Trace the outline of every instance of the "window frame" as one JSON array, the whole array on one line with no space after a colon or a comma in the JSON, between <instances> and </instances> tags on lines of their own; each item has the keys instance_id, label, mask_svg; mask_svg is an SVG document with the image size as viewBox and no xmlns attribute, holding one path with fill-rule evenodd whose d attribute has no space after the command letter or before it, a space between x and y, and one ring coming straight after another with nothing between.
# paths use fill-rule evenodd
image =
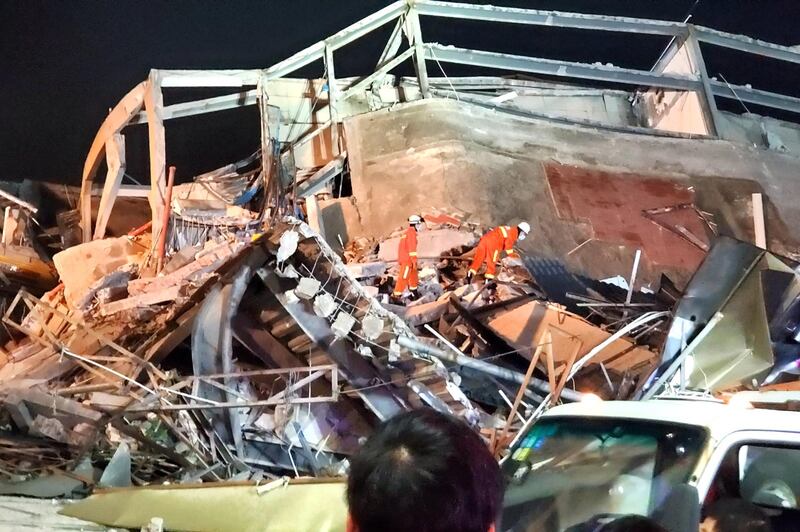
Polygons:
<instances>
[{"instance_id":1,"label":"window frame","mask_svg":"<svg viewBox=\"0 0 800 532\"><path fill-rule=\"evenodd\" d=\"M723 460L732 449L746 445L751 445L764 447L795 448L800 452L800 433L786 431L745 430L733 432L725 436L716 444L695 485L697 489L700 504L704 505L709 489L717 475Z\"/></svg>"}]
</instances>

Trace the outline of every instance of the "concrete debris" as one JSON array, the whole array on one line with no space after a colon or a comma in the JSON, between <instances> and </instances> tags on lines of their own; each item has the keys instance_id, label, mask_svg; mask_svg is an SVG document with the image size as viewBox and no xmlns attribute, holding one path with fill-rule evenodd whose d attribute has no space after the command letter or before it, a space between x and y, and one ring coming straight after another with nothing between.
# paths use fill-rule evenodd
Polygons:
<instances>
[{"instance_id":1,"label":"concrete debris","mask_svg":"<svg viewBox=\"0 0 800 532\"><path fill-rule=\"evenodd\" d=\"M334 333L337 338L344 338L349 334L356 322L356 318L345 312L339 312L331 327Z\"/></svg>"},{"instance_id":2,"label":"concrete debris","mask_svg":"<svg viewBox=\"0 0 800 532\"><path fill-rule=\"evenodd\" d=\"M379 316L373 314L369 314L363 318L361 324L363 333L367 339L373 341L378 339L383 333L387 323Z\"/></svg>"},{"instance_id":3,"label":"concrete debris","mask_svg":"<svg viewBox=\"0 0 800 532\"><path fill-rule=\"evenodd\" d=\"M338 306L336 302L332 296L326 292L318 295L314 300L313 309L316 315L325 318L330 317L336 310Z\"/></svg>"},{"instance_id":4,"label":"concrete debris","mask_svg":"<svg viewBox=\"0 0 800 532\"><path fill-rule=\"evenodd\" d=\"M79 306L83 297L96 281L128 265L140 263L145 253L147 248L126 237L97 240L69 248L54 255L53 261L61 281L64 285L64 294L68 304L74 308Z\"/></svg>"},{"instance_id":5,"label":"concrete debris","mask_svg":"<svg viewBox=\"0 0 800 532\"><path fill-rule=\"evenodd\" d=\"M0 253L0 292L4 305L0 338L0 492L52 497L101 486L139 486L246 481L260 483L260 498L283 497L298 476L345 476L349 458L379 423L411 408L432 408L464 419L501 455L523 426L554 405L587 399L635 400L672 390L718 395L744 389L800 390L800 275L778 250L800 254L776 212L796 212L768 186L746 184L740 175L766 168L777 176L793 168L782 153L779 165L748 148L747 157L729 157L729 141L703 141L731 176L709 169L686 145L693 140L662 134L641 142L661 154L653 166L671 170L661 177L632 164L629 169L607 142L628 142L644 128L620 123L608 131L551 122L539 112L523 120L456 99L429 98L441 81L409 88L406 81L366 78L338 92L321 79L307 86L328 96L297 107L282 80L231 77L226 83L258 89L164 108L155 77L132 91L110 114L87 159L79 209L53 213L53 229L44 230L36 217L48 211L7 193ZM260 149L248 157L166 188L167 162L160 117L228 106L235 96L260 107ZM112 210L125 169L112 161L96 214L92 210L92 179L102 153L111 156L122 126L135 118L150 123L150 207ZM503 78L499 89L484 78L478 96L496 106L513 93L513 104L550 99L526 93L547 94L547 83ZM308 107L311 113L300 137L281 125ZM766 131L771 150L792 150L791 135ZM191 86L192 71L172 71L169 86ZM629 103L627 96L604 94L603 109ZM392 112L367 112L381 106L382 93L392 93ZM692 164L669 166L679 147ZM400 92L426 96L414 104L398 100ZM759 247L721 235L725 230L758 242ZM164 525L148 514L147 530ZM541 131L548 143L529 143ZM371 85L368 99L353 95ZM755 196L761 209L748 210Z\"/></svg>"},{"instance_id":6,"label":"concrete debris","mask_svg":"<svg viewBox=\"0 0 800 532\"><path fill-rule=\"evenodd\" d=\"M378 277L384 274L387 268L387 264L384 262L370 262L368 263L348 263L347 268L355 278L360 279L372 277Z\"/></svg>"},{"instance_id":7,"label":"concrete debris","mask_svg":"<svg viewBox=\"0 0 800 532\"><path fill-rule=\"evenodd\" d=\"M313 278L304 277L299 280L297 288L294 290L298 298L308 300L312 299L318 293L322 283L318 280Z\"/></svg>"},{"instance_id":8,"label":"concrete debris","mask_svg":"<svg viewBox=\"0 0 800 532\"><path fill-rule=\"evenodd\" d=\"M474 245L477 241L480 235L469 232L453 229L439 229L422 231L418 236L418 253L420 258L436 258L448 251L462 247ZM396 262L398 258L397 253L400 237L394 237L383 241L380 245L378 256L382 262Z\"/></svg>"},{"instance_id":9,"label":"concrete debris","mask_svg":"<svg viewBox=\"0 0 800 532\"><path fill-rule=\"evenodd\" d=\"M280 246L277 253L277 261L282 264L288 258L293 255L296 251L299 238L299 234L294 231L287 231L280 237Z\"/></svg>"}]
</instances>

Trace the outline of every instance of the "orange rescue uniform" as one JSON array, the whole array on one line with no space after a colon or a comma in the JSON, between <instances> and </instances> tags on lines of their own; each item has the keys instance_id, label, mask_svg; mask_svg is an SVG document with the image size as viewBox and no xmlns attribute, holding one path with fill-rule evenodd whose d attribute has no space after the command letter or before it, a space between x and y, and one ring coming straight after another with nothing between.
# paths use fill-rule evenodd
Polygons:
<instances>
[{"instance_id":1,"label":"orange rescue uniform","mask_svg":"<svg viewBox=\"0 0 800 532\"><path fill-rule=\"evenodd\" d=\"M397 282L394 291L394 296L400 297L407 287L409 290L416 290L418 286L417 249L417 230L413 227L408 227L405 232L401 237L398 249L398 254L399 272Z\"/></svg>"},{"instance_id":2,"label":"orange rescue uniform","mask_svg":"<svg viewBox=\"0 0 800 532\"><path fill-rule=\"evenodd\" d=\"M498 226L487 233L481 238L476 249L474 257L469 270L470 274L475 275L485 260L487 265L485 274L485 278L490 279L495 278L497 264L500 259L500 255L502 251L506 251L509 256L517 256L512 249L517 240L519 235L519 229L516 227L504 226Z\"/></svg>"}]
</instances>

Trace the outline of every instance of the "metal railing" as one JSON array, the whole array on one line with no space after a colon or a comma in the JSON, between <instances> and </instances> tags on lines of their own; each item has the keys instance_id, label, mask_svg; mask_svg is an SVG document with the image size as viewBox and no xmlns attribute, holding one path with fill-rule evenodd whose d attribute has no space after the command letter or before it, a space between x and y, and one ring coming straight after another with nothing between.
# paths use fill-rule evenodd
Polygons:
<instances>
[{"instance_id":1,"label":"metal railing","mask_svg":"<svg viewBox=\"0 0 800 532\"><path fill-rule=\"evenodd\" d=\"M718 112L715 98L725 98L800 114L800 97L753 88L749 85L734 85L708 77L700 43L736 50L748 54L800 65L800 51L789 47L680 22L455 3L435 0L399 0L334 34L265 69L233 70L152 70L148 79L135 88L111 111L95 137L84 167L81 197L81 209L85 241L91 237L91 185L107 143L126 126L147 123L150 134L152 204L157 207L165 171L164 152L164 120L256 105L259 95L258 88L320 60L324 63L332 135L336 144L341 103L381 81L393 70L408 60L413 60L421 97L435 96L429 86L426 62L433 61L536 74L592 82L609 82L637 87L694 92L699 96L703 117L710 136L717 136ZM650 71L605 65L541 58L462 48L424 42L420 22L425 17L551 27L672 37L668 47ZM347 83L336 80L335 51L392 22L396 25L373 71ZM173 87L242 87L242 92L163 107L162 89ZM665 67L683 49L689 54L692 73L680 74L665 71ZM115 187L109 187L108 196L116 196ZM401 51L404 35L407 46ZM101 204L114 204L112 199Z\"/></svg>"}]
</instances>

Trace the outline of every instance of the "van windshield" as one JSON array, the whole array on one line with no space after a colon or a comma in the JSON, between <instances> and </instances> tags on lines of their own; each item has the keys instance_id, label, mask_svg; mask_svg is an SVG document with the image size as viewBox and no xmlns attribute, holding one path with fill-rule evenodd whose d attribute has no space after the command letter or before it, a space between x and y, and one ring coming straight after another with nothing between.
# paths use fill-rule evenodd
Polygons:
<instances>
[{"instance_id":1,"label":"van windshield","mask_svg":"<svg viewBox=\"0 0 800 532\"><path fill-rule=\"evenodd\" d=\"M507 485L501 530L555 532L590 523L601 514L627 515L634 514L650 516L675 486L686 482L698 459L707 435L703 429L687 425L608 418L553 417L540 420L521 438L503 467Z\"/></svg>"}]
</instances>

